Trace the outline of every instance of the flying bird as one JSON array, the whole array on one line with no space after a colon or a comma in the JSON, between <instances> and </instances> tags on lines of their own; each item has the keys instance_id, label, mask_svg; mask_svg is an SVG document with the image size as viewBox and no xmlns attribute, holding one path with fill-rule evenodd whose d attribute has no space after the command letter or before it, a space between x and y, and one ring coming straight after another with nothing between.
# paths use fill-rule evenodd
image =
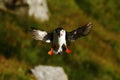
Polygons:
<instances>
[{"instance_id":1,"label":"flying bird","mask_svg":"<svg viewBox=\"0 0 120 80\"><path fill-rule=\"evenodd\" d=\"M39 30L33 27L31 27L32 31L32 37L36 40L38 40L43 41L47 43L51 43L52 45L51 49L48 51L49 56L50 55L55 54L62 54L62 52L65 52L69 54L71 53L71 51L68 47L66 42L69 41L74 41L79 38L84 36L88 35L92 28L92 23L90 22L86 24L82 26L81 26L74 30L70 32L68 32L64 29L61 27L59 27L55 29L51 32L48 33L48 32L41 30Z\"/></svg>"}]
</instances>

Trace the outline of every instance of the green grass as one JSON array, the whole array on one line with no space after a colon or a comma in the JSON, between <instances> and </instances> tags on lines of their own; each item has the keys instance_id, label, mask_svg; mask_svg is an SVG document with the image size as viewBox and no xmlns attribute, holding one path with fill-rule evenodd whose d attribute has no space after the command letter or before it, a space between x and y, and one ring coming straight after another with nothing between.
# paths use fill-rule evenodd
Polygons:
<instances>
[{"instance_id":1,"label":"green grass","mask_svg":"<svg viewBox=\"0 0 120 80\"><path fill-rule=\"evenodd\" d=\"M27 16L26 17L26 18L18 16L2 11L0 11L0 66L0 76L0 80L28 80L32 79L35 80L34 76L31 74L27 73L28 70L33 67L37 65L48 65L59 66L63 67L69 78L69 80L120 80L120 68L119 70L120 64L120 40L119 30L120 32L119 23L119 17L118 19L119 11L118 13L119 2L115 1L116 2L112 3L113 1L111 0L106 3L107 6L103 5L104 1L100 1L94 0L96 1L88 0L83 1L73 0L66 1L62 0L53 0L51 3L51 0L47 0L49 9L50 11L50 20L42 23L34 19ZM57 55L49 56L47 53L52 45L39 41L37 41L33 40L29 28L32 26L45 30L49 32L59 26L60 24L68 31L75 29L81 25L85 24L88 22L92 22L93 24L93 28L90 34L87 36L79 39L74 42L69 43L69 47L72 51L71 55L66 54L55 56ZM102 12L101 10L100 12L101 8L102 6ZM107 12L105 11L108 10Z\"/></svg>"}]
</instances>

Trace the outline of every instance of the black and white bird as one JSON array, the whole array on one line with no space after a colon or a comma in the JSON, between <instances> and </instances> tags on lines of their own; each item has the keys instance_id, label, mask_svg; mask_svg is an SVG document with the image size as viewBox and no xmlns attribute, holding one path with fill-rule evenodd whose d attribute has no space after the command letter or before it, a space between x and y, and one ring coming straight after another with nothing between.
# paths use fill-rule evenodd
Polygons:
<instances>
[{"instance_id":1,"label":"black and white bird","mask_svg":"<svg viewBox=\"0 0 120 80\"><path fill-rule=\"evenodd\" d=\"M48 50L48 54L50 55L55 54L60 54L65 51L65 52L69 54L70 52L71 54L71 50L69 48L68 50L67 43L65 42L69 41L73 41L83 36L84 36L88 35L92 28L92 23L90 22L82 26L77 28L77 29L70 32L68 32L62 28L60 27L56 28L56 29L49 33L45 31L39 30L33 27L31 27L32 29L32 33L33 37L35 40L39 40L44 41L48 43L52 43L52 47L51 48L49 52Z\"/></svg>"}]
</instances>

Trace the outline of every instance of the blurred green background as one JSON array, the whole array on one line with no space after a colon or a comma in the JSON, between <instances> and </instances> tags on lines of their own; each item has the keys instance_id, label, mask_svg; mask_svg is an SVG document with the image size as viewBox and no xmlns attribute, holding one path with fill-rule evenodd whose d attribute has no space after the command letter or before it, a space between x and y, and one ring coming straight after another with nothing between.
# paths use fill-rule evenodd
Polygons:
<instances>
[{"instance_id":1,"label":"blurred green background","mask_svg":"<svg viewBox=\"0 0 120 80\"><path fill-rule=\"evenodd\" d=\"M34 76L32 74L28 74L27 71L31 68L37 65L46 65L59 66L63 67L68 76L69 80L120 80L120 9L120 1L118 0L47 0L49 10L50 14L50 20L45 22L40 22L31 18L27 16L23 17L19 16L0 10L0 80L35 80ZM80 38L74 42L69 43L69 47L72 51L71 55L66 54L49 56L47 53L52 45L40 41L36 41L32 39L31 33L29 30L30 26L34 26L40 29L41 29L45 30L49 32L54 29L58 27L61 23L67 31L71 31L76 28L87 23L92 21L93 25L93 28L91 32L88 36Z\"/></svg>"}]
</instances>

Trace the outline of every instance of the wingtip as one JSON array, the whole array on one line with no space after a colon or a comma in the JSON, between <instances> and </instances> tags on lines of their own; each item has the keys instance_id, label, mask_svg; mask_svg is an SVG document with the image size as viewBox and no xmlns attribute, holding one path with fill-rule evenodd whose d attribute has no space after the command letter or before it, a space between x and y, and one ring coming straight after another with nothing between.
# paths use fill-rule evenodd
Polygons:
<instances>
[{"instance_id":1,"label":"wingtip","mask_svg":"<svg viewBox=\"0 0 120 80\"><path fill-rule=\"evenodd\" d=\"M89 22L87 25L87 30L89 30L90 31L93 25L92 22Z\"/></svg>"},{"instance_id":2,"label":"wingtip","mask_svg":"<svg viewBox=\"0 0 120 80\"><path fill-rule=\"evenodd\" d=\"M89 22L87 25L87 26L92 27L93 26L92 22Z\"/></svg>"},{"instance_id":3,"label":"wingtip","mask_svg":"<svg viewBox=\"0 0 120 80\"><path fill-rule=\"evenodd\" d=\"M83 33L84 36L89 34L89 33L91 30L93 25L92 22L90 22L86 24L86 27L84 32Z\"/></svg>"}]
</instances>

